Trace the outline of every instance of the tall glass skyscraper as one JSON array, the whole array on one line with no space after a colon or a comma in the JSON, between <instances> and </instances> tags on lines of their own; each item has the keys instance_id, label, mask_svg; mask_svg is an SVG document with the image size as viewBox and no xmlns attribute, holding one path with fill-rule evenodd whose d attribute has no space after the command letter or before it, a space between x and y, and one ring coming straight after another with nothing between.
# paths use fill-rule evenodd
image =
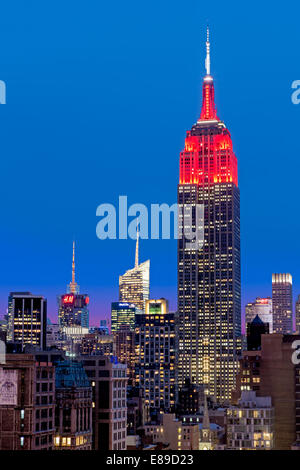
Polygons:
<instances>
[{"instance_id":1,"label":"tall glass skyscraper","mask_svg":"<svg viewBox=\"0 0 300 470\"><path fill-rule=\"evenodd\" d=\"M206 75L203 82L203 100L200 118L187 133L184 150L180 154L180 180L178 188L179 220L179 233L197 229L197 205L203 208L202 226L204 239L203 246L192 246L185 236L178 240L178 287L179 345L179 385L183 386L186 376L195 384L203 384L207 393L220 403L228 401L235 383L235 377L237 370L237 359L240 352L241 318L240 247L240 197L237 172L237 160L233 150L230 134L224 123L217 115L214 100L214 85L210 70L210 49L209 32L207 29L206 56ZM190 211L191 216L185 216Z\"/></svg>"},{"instance_id":2,"label":"tall glass skyscraper","mask_svg":"<svg viewBox=\"0 0 300 470\"><path fill-rule=\"evenodd\" d=\"M292 290L292 278L291 274L287 273L272 273L272 291L273 313L273 332L276 333L291 334L293 331L293 313Z\"/></svg>"},{"instance_id":3,"label":"tall glass skyscraper","mask_svg":"<svg viewBox=\"0 0 300 470\"><path fill-rule=\"evenodd\" d=\"M139 232L137 232L136 249L135 263L135 267L125 272L123 275L119 276L119 301L134 304L137 309L141 310L145 310L145 302L149 299L150 281L150 259L140 264L139 263Z\"/></svg>"}]
</instances>

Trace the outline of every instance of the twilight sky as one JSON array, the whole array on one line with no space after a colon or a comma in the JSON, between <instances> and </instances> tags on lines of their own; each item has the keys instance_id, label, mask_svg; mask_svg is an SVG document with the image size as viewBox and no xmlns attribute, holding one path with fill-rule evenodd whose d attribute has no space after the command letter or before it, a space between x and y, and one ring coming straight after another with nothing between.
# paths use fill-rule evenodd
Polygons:
<instances>
[{"instance_id":1,"label":"twilight sky","mask_svg":"<svg viewBox=\"0 0 300 470\"><path fill-rule=\"evenodd\" d=\"M0 105L0 196L2 201L0 225L0 315L6 312L8 292L16 290L27 290L47 296L51 320L57 320L56 295L63 293L71 277L72 239L77 241L77 279L82 292L90 295L91 323L95 324L110 313L110 302L118 299L118 276L134 264L134 240L102 241L96 238L96 207L103 202L117 204L119 195L128 195L128 203L175 203L177 193L179 154L184 144L185 133L197 119L200 113L202 78L204 74L205 28L208 21L211 29L212 68L218 114L230 130L239 165L239 184L241 191L242 305L258 296L271 295L271 272L290 272L294 279L294 297L300 293L300 252L299 237L300 107L291 103L291 83L300 77L299 1L291 1L282 8L275 2L253 0L248 6L241 2L160 1L144 2L136 0L108 2L69 0L59 1L15 0L1 4L0 47L0 77L7 85L7 105ZM151 297L168 297L172 309L176 309L176 241L141 240L141 261L151 258Z\"/></svg>"}]
</instances>

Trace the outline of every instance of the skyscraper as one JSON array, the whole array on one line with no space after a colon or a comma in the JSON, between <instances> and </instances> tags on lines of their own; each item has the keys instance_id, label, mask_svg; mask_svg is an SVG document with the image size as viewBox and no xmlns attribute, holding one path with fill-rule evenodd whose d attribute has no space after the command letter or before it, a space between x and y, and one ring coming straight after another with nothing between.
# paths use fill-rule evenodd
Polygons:
<instances>
[{"instance_id":1,"label":"skyscraper","mask_svg":"<svg viewBox=\"0 0 300 470\"><path fill-rule=\"evenodd\" d=\"M135 259L135 267L125 272L123 275L119 276L119 302L126 302L134 304L138 309L143 310L145 309L145 303L149 298L149 290L150 268L150 259L140 264L139 263L139 231L137 230L136 248Z\"/></svg>"},{"instance_id":2,"label":"skyscraper","mask_svg":"<svg viewBox=\"0 0 300 470\"><path fill-rule=\"evenodd\" d=\"M200 118L187 133L184 150L180 154L180 180L178 188L179 220L179 234L197 228L197 208L199 204L204 210L203 220L204 240L202 247L189 244L185 236L178 240L178 302L179 324L179 385L183 385L186 377L190 378L193 383L204 385L207 392L219 402L223 402L229 399L234 384L240 345L241 324L240 245L240 198L237 173L237 160L233 150L230 134L224 123L217 115L214 100L214 85L210 70L210 49L209 32L207 29L206 54L206 75L203 82L203 100ZM192 217L185 216L189 209Z\"/></svg>"},{"instance_id":3,"label":"skyscraper","mask_svg":"<svg viewBox=\"0 0 300 470\"><path fill-rule=\"evenodd\" d=\"M292 278L291 274L287 273L272 273L272 291L273 313L273 332L278 333L289 334L293 332L292 293Z\"/></svg>"},{"instance_id":4,"label":"skyscraper","mask_svg":"<svg viewBox=\"0 0 300 470\"><path fill-rule=\"evenodd\" d=\"M150 412L155 415L161 411L170 412L174 411L175 401L175 314L168 312L168 304L165 299L147 300L145 313L136 315L136 352L135 356L136 364L136 385L143 389L144 393L145 404L150 408Z\"/></svg>"},{"instance_id":5,"label":"skyscraper","mask_svg":"<svg viewBox=\"0 0 300 470\"><path fill-rule=\"evenodd\" d=\"M273 321L272 300L270 297L264 298L257 297L255 301L247 304L245 308L245 318L246 326L252 322L257 315L258 315L262 322L269 325L269 333L273 333Z\"/></svg>"},{"instance_id":6,"label":"skyscraper","mask_svg":"<svg viewBox=\"0 0 300 470\"><path fill-rule=\"evenodd\" d=\"M142 313L142 310L137 309L134 304L123 302L112 302L111 307L111 331L114 337L116 348L116 355L119 362L127 364L127 374L129 381L128 380L129 385L132 385L134 381L135 355L135 319L137 313Z\"/></svg>"},{"instance_id":7,"label":"skyscraper","mask_svg":"<svg viewBox=\"0 0 300 470\"><path fill-rule=\"evenodd\" d=\"M131 331L134 331L135 327L135 318L136 312L140 312L134 305L127 302L112 302L111 307L111 329L112 333L114 333L121 329L125 326L128 326Z\"/></svg>"},{"instance_id":8,"label":"skyscraper","mask_svg":"<svg viewBox=\"0 0 300 470\"><path fill-rule=\"evenodd\" d=\"M20 343L22 344L22 349L27 344L39 347L42 349L46 348L47 320L47 300L42 296L38 295L34 295L29 292L13 292L9 294L8 305L8 333L7 338L9 342Z\"/></svg>"},{"instance_id":9,"label":"skyscraper","mask_svg":"<svg viewBox=\"0 0 300 470\"><path fill-rule=\"evenodd\" d=\"M75 242L73 242L72 272L72 279L71 283L67 287L67 293L62 295L58 296L57 300L58 302L58 312L59 322L60 328L67 327L82 326L80 327L89 328L89 312L88 308L89 300L89 296L86 294L80 294L79 292L80 290L78 285L75 280Z\"/></svg>"}]
</instances>

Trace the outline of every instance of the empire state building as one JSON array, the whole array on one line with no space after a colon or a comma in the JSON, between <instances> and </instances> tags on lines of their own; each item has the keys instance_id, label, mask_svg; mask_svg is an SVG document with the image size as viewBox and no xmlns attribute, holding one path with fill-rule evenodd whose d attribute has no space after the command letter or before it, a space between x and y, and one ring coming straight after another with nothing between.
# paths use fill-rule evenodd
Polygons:
<instances>
[{"instance_id":1,"label":"empire state building","mask_svg":"<svg viewBox=\"0 0 300 470\"><path fill-rule=\"evenodd\" d=\"M203 81L203 97L201 114L198 120L186 134L185 146L180 155L180 179L178 187L179 219L179 233L186 233L184 229L196 228L196 206L201 205L203 209L203 246L191 245L184 236L178 240L178 307L179 321L178 382L181 387L188 376L194 383L203 385L206 392L219 403L225 403L230 399L231 391L234 387L238 364L237 360L240 353L241 316L240 249L240 195L238 185L237 158L234 153L230 133L223 122L217 115L214 99L214 84L210 69L210 49L209 30L207 30L206 53L206 74ZM188 205L191 209L191 216L187 218L185 209Z\"/></svg>"}]
</instances>

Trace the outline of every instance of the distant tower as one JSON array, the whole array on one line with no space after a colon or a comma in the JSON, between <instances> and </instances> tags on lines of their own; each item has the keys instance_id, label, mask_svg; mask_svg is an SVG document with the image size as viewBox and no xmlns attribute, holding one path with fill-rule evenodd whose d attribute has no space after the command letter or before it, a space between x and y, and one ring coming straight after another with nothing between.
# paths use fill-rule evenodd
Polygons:
<instances>
[{"instance_id":1,"label":"distant tower","mask_svg":"<svg viewBox=\"0 0 300 470\"><path fill-rule=\"evenodd\" d=\"M272 299L269 297L263 298L257 297L255 301L247 304L245 308L245 320L246 326L252 322L257 315L258 315L262 322L269 325L269 333L273 333L273 318Z\"/></svg>"},{"instance_id":2,"label":"distant tower","mask_svg":"<svg viewBox=\"0 0 300 470\"><path fill-rule=\"evenodd\" d=\"M219 403L229 402L238 368L238 359L241 349L241 294L240 271L240 194L238 184L237 160L229 131L217 115L214 98L214 84L210 68L210 47L209 32L207 29L206 50L206 74L203 81L202 109L199 119L186 134L185 145L180 155L180 176L178 188L179 222L179 234L185 234L178 242L178 305L179 329L178 340L179 344L178 377L179 386L183 385L187 376L196 385L204 385L206 391ZM196 246L184 237L191 231L191 226L198 230L202 228L204 242L203 246ZM204 221L197 221L197 209L200 205L204 211Z\"/></svg>"},{"instance_id":3,"label":"distant tower","mask_svg":"<svg viewBox=\"0 0 300 470\"><path fill-rule=\"evenodd\" d=\"M273 333L291 334L293 331L292 294L292 278L291 274L287 273L272 273L272 291L273 313Z\"/></svg>"},{"instance_id":4,"label":"distant tower","mask_svg":"<svg viewBox=\"0 0 300 470\"><path fill-rule=\"evenodd\" d=\"M73 248L72 267L72 279L71 283L68 284L67 288L67 292L75 294L79 294L79 287L77 283L75 281L75 241L73 241Z\"/></svg>"},{"instance_id":5,"label":"distant tower","mask_svg":"<svg viewBox=\"0 0 300 470\"><path fill-rule=\"evenodd\" d=\"M199 450L212 450L213 448L213 440L210 425L209 413L207 403L207 398L205 394L204 401L204 414L203 418L202 425L200 425L200 435L199 446Z\"/></svg>"},{"instance_id":6,"label":"distant tower","mask_svg":"<svg viewBox=\"0 0 300 470\"><path fill-rule=\"evenodd\" d=\"M89 300L89 296L86 294L80 294L79 286L75 280L75 242L73 242L72 271L72 281L68 284L67 289L67 293L62 295L58 296L58 312L59 322L60 328L67 327L73 327L80 326L85 328L89 328L89 312L88 308Z\"/></svg>"},{"instance_id":7,"label":"distant tower","mask_svg":"<svg viewBox=\"0 0 300 470\"><path fill-rule=\"evenodd\" d=\"M139 231L137 226L137 232L135 256L135 267L125 272L123 275L119 276L119 302L134 304L137 309L144 310L145 308L145 302L149 299L150 281L150 259L140 264L139 263Z\"/></svg>"}]
</instances>

